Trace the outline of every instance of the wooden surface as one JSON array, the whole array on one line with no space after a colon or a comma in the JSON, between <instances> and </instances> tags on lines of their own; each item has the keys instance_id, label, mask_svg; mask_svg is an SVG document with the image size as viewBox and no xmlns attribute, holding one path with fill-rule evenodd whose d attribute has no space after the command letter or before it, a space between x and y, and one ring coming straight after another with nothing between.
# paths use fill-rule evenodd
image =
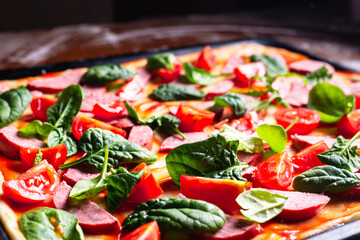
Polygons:
<instances>
[{"instance_id":1,"label":"wooden surface","mask_svg":"<svg viewBox=\"0 0 360 240\"><path fill-rule=\"evenodd\" d=\"M343 31L337 31L331 28L327 31L321 31L321 25L317 24L317 28L310 29L303 26L296 27L292 25L273 22L273 26L269 26L268 22L251 21L251 16L246 17L235 14L203 15L192 15L188 16L157 19L144 19L128 23L108 24L94 24L59 27L51 29L22 32L10 32L0 33L0 70L32 66L58 62L127 53L133 53L151 49L161 49L198 44L202 44L256 37L271 37L326 58L336 61L344 65L360 71L360 57L359 32L355 32L353 35ZM306 23L311 26L311 21L316 21L310 18Z\"/></svg>"}]
</instances>

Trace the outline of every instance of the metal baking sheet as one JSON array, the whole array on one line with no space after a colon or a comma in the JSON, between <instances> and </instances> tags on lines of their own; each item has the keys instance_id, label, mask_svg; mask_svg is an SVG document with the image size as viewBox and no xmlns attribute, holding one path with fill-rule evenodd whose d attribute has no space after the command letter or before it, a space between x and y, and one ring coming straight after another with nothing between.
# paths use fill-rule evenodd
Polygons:
<instances>
[{"instance_id":1,"label":"metal baking sheet","mask_svg":"<svg viewBox=\"0 0 360 240\"><path fill-rule=\"evenodd\" d=\"M113 63L117 64L142 58L146 58L155 54L170 51L176 55L181 55L202 50L204 44L200 45L197 45L185 47L160 50L149 51L132 54L126 54L97 58L64 62L32 67L6 70L0 71L0 80L9 79L16 79L25 77L41 75L45 73L61 71L68 69L84 67L89 67L106 63ZM277 47L286 49L290 51L302 54L312 59L326 62L334 66L338 70L342 71L359 72L355 70L329 60L318 56L290 45L271 38L255 38L251 39L246 39L208 44L212 47L215 48L223 46L236 44L257 43L267 46ZM317 235L307 238L307 240L360 240L360 219L352 222L335 227ZM10 240L9 239L2 225L0 223L0 239L3 240Z\"/></svg>"}]
</instances>

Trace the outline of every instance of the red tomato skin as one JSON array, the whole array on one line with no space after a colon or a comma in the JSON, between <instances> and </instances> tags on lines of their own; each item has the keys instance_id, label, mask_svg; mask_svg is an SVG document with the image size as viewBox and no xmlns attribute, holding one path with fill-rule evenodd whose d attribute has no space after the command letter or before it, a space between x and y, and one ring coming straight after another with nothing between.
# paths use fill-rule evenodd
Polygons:
<instances>
[{"instance_id":1,"label":"red tomato skin","mask_svg":"<svg viewBox=\"0 0 360 240\"><path fill-rule=\"evenodd\" d=\"M76 117L75 117L73 122L72 125L72 132L74 136L78 141L80 138L85 132L87 130L90 128L99 128L104 130L108 130L116 134L118 134L124 137L126 137L126 131L122 129L118 128L104 122L88 117L84 115L80 115Z\"/></svg>"},{"instance_id":2,"label":"red tomato skin","mask_svg":"<svg viewBox=\"0 0 360 240\"><path fill-rule=\"evenodd\" d=\"M98 103L94 105L92 112L94 114L95 118L102 120L110 120L128 116L129 115L126 108L125 103L122 101L115 101L115 102L108 104L106 104Z\"/></svg>"},{"instance_id":3,"label":"red tomato skin","mask_svg":"<svg viewBox=\"0 0 360 240\"><path fill-rule=\"evenodd\" d=\"M158 225L156 221L152 221L152 222L147 223L139 227L133 231L129 233L123 237L121 237L121 240L160 240L160 230Z\"/></svg>"},{"instance_id":4,"label":"red tomato skin","mask_svg":"<svg viewBox=\"0 0 360 240\"><path fill-rule=\"evenodd\" d=\"M229 122L229 126L230 126L241 132L243 132L250 135L251 134L255 132L257 125L258 127L259 118L256 112L250 112L244 117L232 120L230 124Z\"/></svg>"},{"instance_id":5,"label":"red tomato skin","mask_svg":"<svg viewBox=\"0 0 360 240\"><path fill-rule=\"evenodd\" d=\"M26 204L31 204L41 202L50 198L51 198L56 189L60 183L59 177L55 169L45 160L40 162L40 163L18 176L18 178L4 182L2 186L4 196L13 201Z\"/></svg>"},{"instance_id":6,"label":"red tomato skin","mask_svg":"<svg viewBox=\"0 0 360 240\"><path fill-rule=\"evenodd\" d=\"M289 158L289 156L285 150L272 156L268 158L258 165L257 169L255 173L255 180L264 186L271 189L280 190L288 190L288 188L291 184L293 174L294 170Z\"/></svg>"},{"instance_id":7,"label":"red tomato skin","mask_svg":"<svg viewBox=\"0 0 360 240\"><path fill-rule=\"evenodd\" d=\"M290 161L293 165L295 173L301 173L310 169L317 166L324 165L317 157L317 155L326 151L330 149L329 148L326 143L323 140L319 142L302 150L291 157Z\"/></svg>"},{"instance_id":8,"label":"red tomato skin","mask_svg":"<svg viewBox=\"0 0 360 240\"><path fill-rule=\"evenodd\" d=\"M152 77L154 78L158 77L159 78L161 83L169 83L175 80L180 76L181 66L179 62L175 62L173 65L173 70L168 69L166 68L162 68L153 72L152 73Z\"/></svg>"},{"instance_id":9,"label":"red tomato skin","mask_svg":"<svg viewBox=\"0 0 360 240\"><path fill-rule=\"evenodd\" d=\"M360 109L360 94L355 94L356 99L355 102L355 107L356 109Z\"/></svg>"},{"instance_id":10,"label":"red tomato skin","mask_svg":"<svg viewBox=\"0 0 360 240\"><path fill-rule=\"evenodd\" d=\"M205 69L203 70L209 71L213 69L216 65L216 57L211 47L209 46L205 46L196 62L195 63L195 67Z\"/></svg>"},{"instance_id":11,"label":"red tomato skin","mask_svg":"<svg viewBox=\"0 0 360 240\"><path fill-rule=\"evenodd\" d=\"M144 173L141 180L136 184L130 193L128 198L127 201L134 204L139 204L155 198L162 194L164 192L163 190L156 180L152 173L150 169L146 164L147 163L142 163L137 166L136 166L132 172L141 171L139 170L144 170Z\"/></svg>"},{"instance_id":12,"label":"red tomato skin","mask_svg":"<svg viewBox=\"0 0 360 240\"><path fill-rule=\"evenodd\" d=\"M238 86L247 86L252 77L259 75L260 77L264 77L266 73L266 67L264 63L260 62L254 62L250 63L244 64L238 66L234 68L235 80L235 84ZM257 85L256 80L252 80L252 86L253 84Z\"/></svg>"},{"instance_id":13,"label":"red tomato skin","mask_svg":"<svg viewBox=\"0 0 360 240\"><path fill-rule=\"evenodd\" d=\"M317 112L311 109L299 108L283 108L276 111L274 115L275 121L285 129L293 122L296 117L298 117L297 121L292 128L287 131L288 135L297 134L304 135L309 133L315 129L319 125L321 117Z\"/></svg>"},{"instance_id":14,"label":"red tomato skin","mask_svg":"<svg viewBox=\"0 0 360 240\"><path fill-rule=\"evenodd\" d=\"M180 121L179 130L185 132L201 132L207 126L211 125L214 119L215 115L215 113L210 111L199 109L190 105L183 103L181 103L179 107L175 116L180 119Z\"/></svg>"},{"instance_id":15,"label":"red tomato skin","mask_svg":"<svg viewBox=\"0 0 360 240\"><path fill-rule=\"evenodd\" d=\"M344 116L337 124L339 134L347 138L351 138L352 137L359 131L360 131L360 109L356 109L356 110Z\"/></svg>"},{"instance_id":16,"label":"red tomato skin","mask_svg":"<svg viewBox=\"0 0 360 240\"><path fill-rule=\"evenodd\" d=\"M180 192L185 196L192 199L196 199L206 201L214 204L220 208L225 212L229 214L239 212L240 208L236 201L237 196L246 190L250 184L249 182L224 179L207 178L203 177L180 175Z\"/></svg>"},{"instance_id":17,"label":"red tomato skin","mask_svg":"<svg viewBox=\"0 0 360 240\"><path fill-rule=\"evenodd\" d=\"M20 150L20 157L23 162L29 167L32 167L34 163L36 155L41 151L43 155L42 158L43 160L47 160L47 162L57 169L58 167L59 166L65 163L67 156L67 149L64 143L53 147L47 148L27 148L21 147Z\"/></svg>"},{"instance_id":18,"label":"red tomato skin","mask_svg":"<svg viewBox=\"0 0 360 240\"><path fill-rule=\"evenodd\" d=\"M57 99L56 98L48 97L37 97L33 99L30 105L32 111L36 118L42 121L47 121L47 110L50 106L54 105L57 101Z\"/></svg>"}]
</instances>

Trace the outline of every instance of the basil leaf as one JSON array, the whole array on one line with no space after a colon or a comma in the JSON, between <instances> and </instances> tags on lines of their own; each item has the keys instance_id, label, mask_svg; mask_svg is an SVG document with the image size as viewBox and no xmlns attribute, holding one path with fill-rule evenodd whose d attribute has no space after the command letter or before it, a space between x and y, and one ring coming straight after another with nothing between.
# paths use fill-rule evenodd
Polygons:
<instances>
[{"instance_id":1,"label":"basil leaf","mask_svg":"<svg viewBox=\"0 0 360 240\"><path fill-rule=\"evenodd\" d=\"M356 186L360 182L358 177L354 174L344 169L340 169L333 166L328 165L326 166L319 166L311 169L295 177L292 184L294 190L303 192L322 193L329 192L336 193L345 191L351 188Z\"/></svg>"},{"instance_id":2,"label":"basil leaf","mask_svg":"<svg viewBox=\"0 0 360 240\"><path fill-rule=\"evenodd\" d=\"M47 240L51 239L55 240L59 239L66 240L84 240L84 235L82 230L78 223L78 219L70 213L65 211L46 207L41 207L24 213L20 219L20 228L26 239L31 240ZM61 229L61 233L57 230L57 229ZM59 224L60 228L58 226Z\"/></svg>"},{"instance_id":3,"label":"basil leaf","mask_svg":"<svg viewBox=\"0 0 360 240\"><path fill-rule=\"evenodd\" d=\"M240 211L248 220L253 221L260 223L263 223L273 218L282 212L285 203L288 198L279 194L275 193L271 193L265 190L255 189L251 189L240 194L236 199L237 203L244 209Z\"/></svg>"},{"instance_id":4,"label":"basil leaf","mask_svg":"<svg viewBox=\"0 0 360 240\"><path fill-rule=\"evenodd\" d=\"M226 217L223 211L216 206L205 201L182 198L170 198L153 199L141 204L135 208L133 213L126 217L123 223L124 230L131 230L151 221L157 221L158 224L161 230L172 230L184 232L214 232L220 229L225 223Z\"/></svg>"},{"instance_id":5,"label":"basil leaf","mask_svg":"<svg viewBox=\"0 0 360 240\"><path fill-rule=\"evenodd\" d=\"M185 137L182 132L178 129L178 127L180 124L180 119L170 114L165 114L159 118L159 125L158 127L159 131L166 133L170 135L176 134L176 133L180 135L184 140L185 138Z\"/></svg>"},{"instance_id":6,"label":"basil leaf","mask_svg":"<svg viewBox=\"0 0 360 240\"><path fill-rule=\"evenodd\" d=\"M185 75L189 82L192 83L202 85L208 85L212 84L215 78L214 76L207 71L203 69L194 67L194 66L189 63L185 62L183 63L183 67L185 71Z\"/></svg>"},{"instance_id":7,"label":"basil leaf","mask_svg":"<svg viewBox=\"0 0 360 240\"><path fill-rule=\"evenodd\" d=\"M49 147L52 147L64 143L67 149L67 157L69 157L75 155L77 152L77 144L72 137L68 135L67 131L64 131L60 128L51 132L48 137L48 141L47 143Z\"/></svg>"},{"instance_id":8,"label":"basil leaf","mask_svg":"<svg viewBox=\"0 0 360 240\"><path fill-rule=\"evenodd\" d=\"M332 78L332 74L329 74L327 68L324 66L319 69L313 72L308 73L305 77L307 81L313 84L317 84L318 83L323 82L331 78Z\"/></svg>"},{"instance_id":9,"label":"basil leaf","mask_svg":"<svg viewBox=\"0 0 360 240\"><path fill-rule=\"evenodd\" d=\"M34 166L41 162L42 160L43 155L41 151L40 150L38 154L36 154L36 155L33 166Z\"/></svg>"},{"instance_id":10,"label":"basil leaf","mask_svg":"<svg viewBox=\"0 0 360 240\"><path fill-rule=\"evenodd\" d=\"M274 78L280 75L284 74L288 72L288 70L285 64L277 59L269 56L261 55L253 55L250 57L250 61L253 62L263 62L266 66L266 75L271 78Z\"/></svg>"},{"instance_id":11,"label":"basil leaf","mask_svg":"<svg viewBox=\"0 0 360 240\"><path fill-rule=\"evenodd\" d=\"M43 137L47 137L50 133L51 131L56 130L56 127L49 123L45 122L44 123L38 120L33 120L35 121L30 122L27 126L20 129L19 132L20 132L25 135L29 136L36 137L36 135L39 135Z\"/></svg>"},{"instance_id":12,"label":"basil leaf","mask_svg":"<svg viewBox=\"0 0 360 240\"><path fill-rule=\"evenodd\" d=\"M240 163L240 165L235 166L222 170L209 173L204 175L204 177L220 179L225 179L243 181L247 181L247 179L243 178L242 175L242 170L247 168L249 167L247 163Z\"/></svg>"},{"instance_id":13,"label":"basil leaf","mask_svg":"<svg viewBox=\"0 0 360 240\"><path fill-rule=\"evenodd\" d=\"M325 82L323 83L319 83L314 86L311 90L309 96L308 108L315 110L321 115L321 122L328 123L334 123L338 121L345 115L349 113L354 110L354 103L355 99L353 95L345 96L344 92L338 87Z\"/></svg>"},{"instance_id":14,"label":"basil leaf","mask_svg":"<svg viewBox=\"0 0 360 240\"><path fill-rule=\"evenodd\" d=\"M263 142L260 138L251 136L237 130L227 125L224 125L222 129L221 129L219 133L224 136L227 141L238 141L239 143L238 147L238 151L241 151L251 153L258 153L263 151Z\"/></svg>"},{"instance_id":15,"label":"basil leaf","mask_svg":"<svg viewBox=\"0 0 360 240\"><path fill-rule=\"evenodd\" d=\"M170 53L160 53L162 54L157 54L153 56L148 59L146 67L151 71L153 71L158 70L162 68L166 68L170 70L173 70L173 63L175 62L176 58L174 54Z\"/></svg>"},{"instance_id":16,"label":"basil leaf","mask_svg":"<svg viewBox=\"0 0 360 240\"><path fill-rule=\"evenodd\" d=\"M123 164L132 163L134 164L144 162L150 163L155 162L157 158L155 154L148 150L134 143L130 142L119 135L106 130L95 128L90 128L83 134L79 141L79 147L87 153L84 157L73 162L62 165L58 168L65 169L76 166L82 163L87 162L95 167L99 170L101 170L104 162L104 152L106 147L109 147L109 151L108 168L115 168Z\"/></svg>"},{"instance_id":17,"label":"basil leaf","mask_svg":"<svg viewBox=\"0 0 360 240\"><path fill-rule=\"evenodd\" d=\"M268 143L273 151L278 152L282 152L285 148L285 147L287 140L287 136L286 132L282 126L278 125L262 124L255 129L257 133L260 138Z\"/></svg>"},{"instance_id":18,"label":"basil leaf","mask_svg":"<svg viewBox=\"0 0 360 240\"><path fill-rule=\"evenodd\" d=\"M140 119L137 114L134 108L131 107L127 102L128 101L124 101L124 103L130 116L131 117L135 119L136 121L140 121Z\"/></svg>"},{"instance_id":19,"label":"basil leaf","mask_svg":"<svg viewBox=\"0 0 360 240\"><path fill-rule=\"evenodd\" d=\"M57 128L61 127L66 130L72 125L73 119L76 115L80 109L83 97L82 90L80 85L71 85L64 90L56 103L48 108L47 113L47 118L48 118L47 122L53 125Z\"/></svg>"},{"instance_id":20,"label":"basil leaf","mask_svg":"<svg viewBox=\"0 0 360 240\"><path fill-rule=\"evenodd\" d=\"M121 167L116 171L116 173L109 176L107 182L106 191L107 189L106 202L108 207L110 211L112 211L118 208L120 204L124 202L128 198L131 191L134 188L135 184L139 182L143 176L144 170L136 172L130 173L126 170Z\"/></svg>"},{"instance_id":21,"label":"basil leaf","mask_svg":"<svg viewBox=\"0 0 360 240\"><path fill-rule=\"evenodd\" d=\"M12 89L1 94L0 97L0 128L4 127L11 123L20 118L20 117L23 113L32 100L32 97L29 91L25 87L21 86L21 87L16 89Z\"/></svg>"},{"instance_id":22,"label":"basil leaf","mask_svg":"<svg viewBox=\"0 0 360 240\"><path fill-rule=\"evenodd\" d=\"M110 82L114 81L118 79L128 79L132 78L135 74L135 72L129 70L121 65L109 63L108 64L98 65L99 66L90 67L87 71L83 76L83 80L88 84L93 85L102 85L108 82Z\"/></svg>"},{"instance_id":23,"label":"basil leaf","mask_svg":"<svg viewBox=\"0 0 360 240\"><path fill-rule=\"evenodd\" d=\"M231 107L233 111L235 116L239 116L244 114L246 111L247 110L246 105L244 101L240 96L239 94L233 93L228 93L230 94L225 94L214 98L214 102L215 102L214 106L211 107L207 109L209 110L223 107L227 107L227 106Z\"/></svg>"},{"instance_id":24,"label":"basil leaf","mask_svg":"<svg viewBox=\"0 0 360 240\"><path fill-rule=\"evenodd\" d=\"M155 99L163 102L168 101L172 101L191 100L197 100L202 99L205 95L205 93L196 89L192 87L182 85L172 84L164 84L159 86L159 88L155 89L151 95L149 96Z\"/></svg>"},{"instance_id":25,"label":"basil leaf","mask_svg":"<svg viewBox=\"0 0 360 240\"><path fill-rule=\"evenodd\" d=\"M180 183L180 175L203 176L206 174L226 169L233 166L241 164L237 158L238 141L226 141L225 137L219 134L217 134L205 140L193 143L185 144L179 146L170 151L166 157L166 166L171 177L178 186Z\"/></svg>"}]
</instances>

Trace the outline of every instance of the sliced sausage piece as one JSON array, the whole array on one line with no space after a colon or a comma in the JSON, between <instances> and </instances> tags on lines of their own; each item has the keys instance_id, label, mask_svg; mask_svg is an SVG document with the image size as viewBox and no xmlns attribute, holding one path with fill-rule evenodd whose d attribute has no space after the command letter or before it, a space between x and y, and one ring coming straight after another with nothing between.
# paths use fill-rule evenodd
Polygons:
<instances>
[{"instance_id":1,"label":"sliced sausage piece","mask_svg":"<svg viewBox=\"0 0 360 240\"><path fill-rule=\"evenodd\" d=\"M212 100L214 97L222 95L228 93L234 86L234 82L230 80L224 80L218 83L210 89L205 97L205 100Z\"/></svg>"},{"instance_id":2,"label":"sliced sausage piece","mask_svg":"<svg viewBox=\"0 0 360 240\"><path fill-rule=\"evenodd\" d=\"M83 101L81 106L80 111L85 112L90 112L92 111L95 104L97 103L101 103L105 104L114 102L115 101L119 100L119 97L116 96L112 94L101 93L100 91L90 91L89 93L88 91Z\"/></svg>"},{"instance_id":3,"label":"sliced sausage piece","mask_svg":"<svg viewBox=\"0 0 360 240\"><path fill-rule=\"evenodd\" d=\"M55 193L53 198L53 202L56 208L59 209L65 210L75 215L79 219L79 223L83 230L88 233L95 234L103 234L118 233L120 229L120 225L117 219L105 210L93 202L87 199L79 201L68 198L72 188L63 181L58 188Z\"/></svg>"},{"instance_id":4,"label":"sliced sausage piece","mask_svg":"<svg viewBox=\"0 0 360 240\"><path fill-rule=\"evenodd\" d=\"M82 76L85 70L79 69L75 70L72 70L66 71L62 73L52 73L44 76L38 77L34 80L28 83L27 88L30 90L37 90L46 93L57 93L64 90L64 89L73 84L79 84Z\"/></svg>"},{"instance_id":5,"label":"sliced sausage piece","mask_svg":"<svg viewBox=\"0 0 360 240\"><path fill-rule=\"evenodd\" d=\"M146 148L151 151L153 143L153 131L149 126L145 125L140 125L142 126L135 126L131 128L128 138L128 141L135 143L139 145L144 148Z\"/></svg>"},{"instance_id":6,"label":"sliced sausage piece","mask_svg":"<svg viewBox=\"0 0 360 240\"><path fill-rule=\"evenodd\" d=\"M0 93L5 92L10 90L10 88L8 84L6 83L0 83Z\"/></svg>"},{"instance_id":7,"label":"sliced sausage piece","mask_svg":"<svg viewBox=\"0 0 360 240\"><path fill-rule=\"evenodd\" d=\"M277 193L286 197L288 197L284 205L283 210L276 218L276 219L289 222L306 220L317 215L321 210L330 200L328 196L320 194L299 192L293 191L283 191L265 189L273 193Z\"/></svg>"},{"instance_id":8,"label":"sliced sausage piece","mask_svg":"<svg viewBox=\"0 0 360 240\"><path fill-rule=\"evenodd\" d=\"M107 122L110 124L118 128L120 128L126 130L134 126L134 122L128 117L124 117L117 120L114 120L110 122Z\"/></svg>"},{"instance_id":9,"label":"sliced sausage piece","mask_svg":"<svg viewBox=\"0 0 360 240\"><path fill-rule=\"evenodd\" d=\"M325 62L313 60L304 60L300 61L297 61L293 62L288 65L290 70L290 72L295 72L304 75L308 73L313 72L325 66L330 74L333 74L335 71L335 69L329 64Z\"/></svg>"},{"instance_id":10,"label":"sliced sausage piece","mask_svg":"<svg viewBox=\"0 0 360 240\"><path fill-rule=\"evenodd\" d=\"M252 222L242 219L238 219L229 215L226 215L226 221L223 227L215 233L213 235L207 234L209 235L198 235L201 239L208 240L249 240L262 233L263 230L261 226L257 223Z\"/></svg>"},{"instance_id":11,"label":"sliced sausage piece","mask_svg":"<svg viewBox=\"0 0 360 240\"><path fill-rule=\"evenodd\" d=\"M257 171L257 167L251 166L250 167L243 170L242 173L242 177L248 180L249 181L253 182L253 178L256 171Z\"/></svg>"},{"instance_id":12,"label":"sliced sausage piece","mask_svg":"<svg viewBox=\"0 0 360 240\"><path fill-rule=\"evenodd\" d=\"M0 152L7 156L8 157L14 159L19 159L20 155L20 148L22 147L27 148L31 147L32 148L41 148L46 147L44 143L36 139L32 138L28 138L19 136L19 132L17 128L10 126L0 129Z\"/></svg>"},{"instance_id":13,"label":"sliced sausage piece","mask_svg":"<svg viewBox=\"0 0 360 240\"><path fill-rule=\"evenodd\" d=\"M235 54L227 61L222 70L222 73L225 74L233 73L235 67L236 67L245 63L244 59L238 54Z\"/></svg>"},{"instance_id":14,"label":"sliced sausage piece","mask_svg":"<svg viewBox=\"0 0 360 240\"><path fill-rule=\"evenodd\" d=\"M359 200L360 198L360 187L353 187L343 192L337 193L328 193L332 196L334 196L340 198L348 199Z\"/></svg>"},{"instance_id":15,"label":"sliced sausage piece","mask_svg":"<svg viewBox=\"0 0 360 240\"><path fill-rule=\"evenodd\" d=\"M292 136L293 140L292 145L295 149L299 151L307 147L315 144L323 140L330 149L334 143L336 139L331 137L317 136L298 135L296 134ZM351 146L357 146L358 149L360 149L360 139L359 141L358 139L354 141Z\"/></svg>"},{"instance_id":16,"label":"sliced sausage piece","mask_svg":"<svg viewBox=\"0 0 360 240\"><path fill-rule=\"evenodd\" d=\"M151 77L151 75L146 69L142 68L142 69L137 70L137 74L120 88L116 95L119 96L120 100L125 101L136 101L140 99L143 95L143 91L145 87L145 86L149 81Z\"/></svg>"},{"instance_id":17,"label":"sliced sausage piece","mask_svg":"<svg viewBox=\"0 0 360 240\"><path fill-rule=\"evenodd\" d=\"M348 95L352 94L352 91L349 86L344 83L341 79L338 79L334 77L326 81L328 83L334 85L338 87L343 91L345 95Z\"/></svg>"},{"instance_id":18,"label":"sliced sausage piece","mask_svg":"<svg viewBox=\"0 0 360 240\"><path fill-rule=\"evenodd\" d=\"M90 167L81 165L80 167L74 168L70 168L66 170L62 176L64 181L71 186L74 186L78 181L82 180L86 180L91 179L96 177L101 174L100 173Z\"/></svg>"},{"instance_id":19,"label":"sliced sausage piece","mask_svg":"<svg viewBox=\"0 0 360 240\"><path fill-rule=\"evenodd\" d=\"M240 162L245 162L249 164L251 166L253 166L259 163L262 159L263 154L262 152L258 153L254 153L238 152L238 154L237 155Z\"/></svg>"},{"instance_id":20,"label":"sliced sausage piece","mask_svg":"<svg viewBox=\"0 0 360 240\"><path fill-rule=\"evenodd\" d=\"M191 143L200 141L204 140L208 138L208 136L206 133L200 132L190 132L186 133L183 133L185 137L185 139L184 139L178 134L176 134L167 138L163 141L161 146L160 149L162 151L169 151L183 144L187 143Z\"/></svg>"}]
</instances>

